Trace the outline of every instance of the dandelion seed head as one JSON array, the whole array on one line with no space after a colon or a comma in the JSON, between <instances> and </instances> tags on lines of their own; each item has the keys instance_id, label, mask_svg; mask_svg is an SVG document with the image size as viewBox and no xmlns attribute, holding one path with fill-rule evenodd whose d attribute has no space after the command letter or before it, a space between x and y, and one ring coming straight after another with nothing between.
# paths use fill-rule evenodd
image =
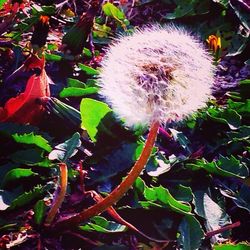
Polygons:
<instances>
[{"instance_id":1,"label":"dandelion seed head","mask_svg":"<svg viewBox=\"0 0 250 250\"><path fill-rule=\"evenodd\" d=\"M200 42L183 29L172 26L162 27L154 25L149 27L136 31L131 35L120 37L111 44L102 63L102 68L99 80L101 89L100 93L112 107L114 111L120 118L124 119L126 125L132 127L137 124L149 125L152 121L156 120L165 123L171 121L178 121L204 106L210 95L214 69L211 58Z\"/></svg>"}]
</instances>

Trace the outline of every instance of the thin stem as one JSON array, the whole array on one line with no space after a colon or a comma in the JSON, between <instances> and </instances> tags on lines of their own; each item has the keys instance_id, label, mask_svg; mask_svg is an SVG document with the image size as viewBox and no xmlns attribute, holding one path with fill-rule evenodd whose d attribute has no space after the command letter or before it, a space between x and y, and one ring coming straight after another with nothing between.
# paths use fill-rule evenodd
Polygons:
<instances>
[{"instance_id":1,"label":"thin stem","mask_svg":"<svg viewBox=\"0 0 250 250\"><path fill-rule=\"evenodd\" d=\"M154 121L151 126L148 137L142 152L139 158L134 165L131 170L119 186L118 186L107 196L103 200L87 209L69 218L61 220L56 223L55 228L61 230L71 228L77 226L79 223L88 219L103 212L120 200L125 193L129 190L137 178L140 174L147 162L150 156L156 139L159 126L159 121Z\"/></svg>"},{"instance_id":2,"label":"thin stem","mask_svg":"<svg viewBox=\"0 0 250 250\"><path fill-rule=\"evenodd\" d=\"M47 217L45 221L45 226L50 226L57 212L64 200L64 198L66 194L67 186L68 174L67 165L64 163L59 163L60 175L60 190L58 195L55 200L53 205L48 213Z\"/></svg>"},{"instance_id":3,"label":"thin stem","mask_svg":"<svg viewBox=\"0 0 250 250\"><path fill-rule=\"evenodd\" d=\"M216 230L207 232L205 236L207 238L213 237L214 235L219 234L232 229L240 226L241 225L240 221L238 221L234 223L220 228Z\"/></svg>"}]
</instances>

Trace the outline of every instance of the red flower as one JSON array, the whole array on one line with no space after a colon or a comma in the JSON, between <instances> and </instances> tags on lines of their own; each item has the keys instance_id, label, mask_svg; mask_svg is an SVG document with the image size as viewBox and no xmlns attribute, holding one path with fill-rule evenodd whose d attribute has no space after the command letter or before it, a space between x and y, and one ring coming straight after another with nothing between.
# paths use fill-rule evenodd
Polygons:
<instances>
[{"instance_id":1,"label":"red flower","mask_svg":"<svg viewBox=\"0 0 250 250\"><path fill-rule=\"evenodd\" d=\"M40 59L36 56L32 56L26 60L24 64L27 69L37 68L41 68L41 74L37 76L38 75L33 75L28 79L25 91L16 97L9 100L5 104L4 108L0 108L0 122L9 121L20 123L26 123L35 124L39 121L44 110L41 104L37 103L37 99L43 97L50 96L50 92L49 88L48 77L44 68L45 64L44 58Z\"/></svg>"}]
</instances>

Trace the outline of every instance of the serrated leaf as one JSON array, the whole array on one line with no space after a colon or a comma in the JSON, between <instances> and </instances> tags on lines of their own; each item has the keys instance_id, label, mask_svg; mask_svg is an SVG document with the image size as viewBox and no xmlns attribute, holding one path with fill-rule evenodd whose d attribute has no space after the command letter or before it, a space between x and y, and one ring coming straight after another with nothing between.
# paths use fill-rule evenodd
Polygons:
<instances>
[{"instance_id":1,"label":"serrated leaf","mask_svg":"<svg viewBox=\"0 0 250 250\"><path fill-rule=\"evenodd\" d=\"M228 125L230 129L235 130L241 125L241 117L235 110L231 109L222 110L220 111L213 108L209 108L211 109L208 109L208 114L212 119L212 120L216 121L220 123L223 123Z\"/></svg>"},{"instance_id":2,"label":"serrated leaf","mask_svg":"<svg viewBox=\"0 0 250 250\"><path fill-rule=\"evenodd\" d=\"M79 63L78 66L80 69L88 75L93 76L99 75L100 72L97 70L89 66Z\"/></svg>"},{"instance_id":3,"label":"serrated leaf","mask_svg":"<svg viewBox=\"0 0 250 250\"><path fill-rule=\"evenodd\" d=\"M244 178L248 176L249 172L247 167L245 163L238 160L233 156L229 157L220 156L218 160L209 163L204 160L198 160L194 163L187 163L185 166L193 170L205 169L206 171L210 173L228 177L237 177Z\"/></svg>"},{"instance_id":4,"label":"serrated leaf","mask_svg":"<svg viewBox=\"0 0 250 250\"><path fill-rule=\"evenodd\" d=\"M18 168L17 168L10 170L4 177L4 178L2 182L1 187L4 188L10 183L16 181L20 179L31 177L37 175L39 175L38 174L34 172L30 169Z\"/></svg>"},{"instance_id":5,"label":"serrated leaf","mask_svg":"<svg viewBox=\"0 0 250 250\"><path fill-rule=\"evenodd\" d=\"M72 97L79 97L89 95L96 94L98 92L99 88L97 87L88 87L84 88L72 87L66 87L68 88L64 88L59 94L59 95L61 98Z\"/></svg>"},{"instance_id":6,"label":"serrated leaf","mask_svg":"<svg viewBox=\"0 0 250 250\"><path fill-rule=\"evenodd\" d=\"M50 146L48 141L40 135L36 135L32 132L33 133L25 134L17 134L17 133L12 135L13 138L16 142L26 144L33 144L49 152L52 150L52 147Z\"/></svg>"},{"instance_id":7,"label":"serrated leaf","mask_svg":"<svg viewBox=\"0 0 250 250\"><path fill-rule=\"evenodd\" d=\"M231 109L236 110L234 111L240 114L240 115L249 117L250 115L250 99L248 99L244 102L235 102L231 100L228 101L228 104Z\"/></svg>"},{"instance_id":8,"label":"serrated leaf","mask_svg":"<svg viewBox=\"0 0 250 250\"><path fill-rule=\"evenodd\" d=\"M33 149L28 149L24 150L20 150L10 155L9 158L14 162L24 164L30 166L35 166L49 167L51 163L50 162L48 159L43 157L43 153L41 150Z\"/></svg>"},{"instance_id":9,"label":"serrated leaf","mask_svg":"<svg viewBox=\"0 0 250 250\"><path fill-rule=\"evenodd\" d=\"M95 216L90 219L90 222L84 225L79 227L81 230L91 232L96 231L94 232L105 233L114 233L123 232L127 230L126 226L122 225L112 221L109 221L103 217L99 216Z\"/></svg>"},{"instance_id":10,"label":"serrated leaf","mask_svg":"<svg viewBox=\"0 0 250 250\"><path fill-rule=\"evenodd\" d=\"M88 134L93 142L96 142L96 136L98 132L98 126L102 125L102 120L106 115L112 111L108 106L108 105L102 102L94 100L94 99L85 98L81 101L80 108L82 122L81 127L86 130Z\"/></svg>"},{"instance_id":11,"label":"serrated leaf","mask_svg":"<svg viewBox=\"0 0 250 250\"><path fill-rule=\"evenodd\" d=\"M34 220L35 224L40 225L42 222L44 218L46 210L46 208L45 204L43 200L39 200L39 202L38 200L34 207Z\"/></svg>"},{"instance_id":12,"label":"serrated leaf","mask_svg":"<svg viewBox=\"0 0 250 250\"><path fill-rule=\"evenodd\" d=\"M199 222L195 217L190 215L185 215L187 216L184 216L178 228L178 230L180 233L180 235L177 241L181 249L186 250L196 250L200 248L201 242L204 237L204 233L201 226Z\"/></svg>"},{"instance_id":13,"label":"serrated leaf","mask_svg":"<svg viewBox=\"0 0 250 250\"><path fill-rule=\"evenodd\" d=\"M145 187L144 194L145 198L149 201L160 205L162 207L168 207L169 209L182 214L190 214L192 210L190 204L181 202L177 200L170 194L169 190L163 187L164 186L158 186L160 187L146 188Z\"/></svg>"},{"instance_id":14,"label":"serrated leaf","mask_svg":"<svg viewBox=\"0 0 250 250\"><path fill-rule=\"evenodd\" d=\"M38 199L43 195L46 190L46 186L43 187L40 185L33 188L33 189L28 192L26 192L20 195L12 201L10 207L8 208L12 210L14 209L18 209L16 208L22 207L32 202L37 199Z\"/></svg>"},{"instance_id":15,"label":"serrated leaf","mask_svg":"<svg viewBox=\"0 0 250 250\"><path fill-rule=\"evenodd\" d=\"M67 140L63 143L59 144L53 149L49 155L49 159L52 160L57 160L62 162L66 162L69 158L73 157L78 151L78 149L81 145L80 135L77 131L71 138Z\"/></svg>"}]
</instances>

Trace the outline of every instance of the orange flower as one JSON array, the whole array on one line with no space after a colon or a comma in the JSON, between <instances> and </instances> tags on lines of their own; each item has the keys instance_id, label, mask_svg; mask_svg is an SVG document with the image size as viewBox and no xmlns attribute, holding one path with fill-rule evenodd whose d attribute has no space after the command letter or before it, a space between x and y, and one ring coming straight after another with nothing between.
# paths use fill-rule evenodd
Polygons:
<instances>
[{"instance_id":1,"label":"orange flower","mask_svg":"<svg viewBox=\"0 0 250 250\"><path fill-rule=\"evenodd\" d=\"M221 49L221 38L215 35L210 35L206 40L208 44L210 49L213 50L214 54L215 53L220 49Z\"/></svg>"},{"instance_id":2,"label":"orange flower","mask_svg":"<svg viewBox=\"0 0 250 250\"><path fill-rule=\"evenodd\" d=\"M44 109L41 105L37 103L37 98L43 97L50 96L50 92L49 88L48 77L44 68L45 64L45 58L40 59L34 55L28 58L24 64L27 69L37 68L41 68L41 74L37 76L36 73L29 78L24 92L14 98L12 98L6 102L4 108L0 108L0 122L10 121L20 123L25 123L36 124L39 120Z\"/></svg>"},{"instance_id":3,"label":"orange flower","mask_svg":"<svg viewBox=\"0 0 250 250\"><path fill-rule=\"evenodd\" d=\"M43 24L47 24L48 26L49 22L49 16L45 16L41 15L39 19Z\"/></svg>"}]
</instances>

